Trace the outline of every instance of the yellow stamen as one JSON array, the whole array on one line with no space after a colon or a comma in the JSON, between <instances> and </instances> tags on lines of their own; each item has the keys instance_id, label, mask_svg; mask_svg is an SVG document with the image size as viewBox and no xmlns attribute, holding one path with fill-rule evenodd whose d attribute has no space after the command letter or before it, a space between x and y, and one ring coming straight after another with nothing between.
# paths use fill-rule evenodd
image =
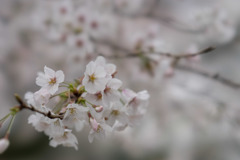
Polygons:
<instances>
[{"instance_id":1,"label":"yellow stamen","mask_svg":"<svg viewBox=\"0 0 240 160\"><path fill-rule=\"evenodd\" d=\"M93 83L94 83L94 82L96 78L94 74L93 74L89 76L89 81Z\"/></svg>"},{"instance_id":2,"label":"yellow stamen","mask_svg":"<svg viewBox=\"0 0 240 160\"><path fill-rule=\"evenodd\" d=\"M51 78L49 82L50 86L51 85L55 84L57 80L56 81L56 77L52 78Z\"/></svg>"},{"instance_id":3,"label":"yellow stamen","mask_svg":"<svg viewBox=\"0 0 240 160\"><path fill-rule=\"evenodd\" d=\"M110 113L113 114L115 116L117 116L121 113L117 110L114 110Z\"/></svg>"}]
</instances>

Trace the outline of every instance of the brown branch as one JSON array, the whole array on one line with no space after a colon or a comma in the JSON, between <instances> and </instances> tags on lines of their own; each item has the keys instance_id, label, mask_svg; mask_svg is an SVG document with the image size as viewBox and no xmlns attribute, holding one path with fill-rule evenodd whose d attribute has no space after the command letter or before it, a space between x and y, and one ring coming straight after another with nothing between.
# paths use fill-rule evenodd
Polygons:
<instances>
[{"instance_id":1,"label":"brown branch","mask_svg":"<svg viewBox=\"0 0 240 160\"><path fill-rule=\"evenodd\" d=\"M19 95L15 94L15 98L19 104L19 110L28 109L26 110L31 110L31 111L39 113L51 119L57 119L55 118L63 119L63 116L61 115L55 115L49 111L48 113L40 111L36 109L32 106L29 106L23 102L23 101L20 97Z\"/></svg>"},{"instance_id":2,"label":"brown branch","mask_svg":"<svg viewBox=\"0 0 240 160\"><path fill-rule=\"evenodd\" d=\"M187 66L179 65L178 63L180 59L184 58L188 58L208 53L214 50L216 48L212 47L208 47L208 48L202 50L198 52L190 54L185 53L181 54L175 55L168 53L156 53L167 57L173 58L172 67L176 68L177 69L183 70L197 74L205 77L219 82L225 85L235 89L239 89L240 88L240 84L234 82L230 80L220 76L218 73L211 73L207 71L200 69L194 68ZM116 55L110 56L106 56L102 54L99 54L104 56L107 58L138 58L140 54L144 54L145 53L129 52L127 50L114 45L113 48L120 50L123 52L129 53L122 56Z\"/></svg>"},{"instance_id":3,"label":"brown branch","mask_svg":"<svg viewBox=\"0 0 240 160\"><path fill-rule=\"evenodd\" d=\"M185 71L194 73L205 77L219 82L225 85L235 89L239 89L240 88L240 84L232 81L221 76L220 75L219 73L211 73L205 70L197 68L184 65L179 65L179 64L176 66L176 70L177 69Z\"/></svg>"},{"instance_id":4,"label":"brown branch","mask_svg":"<svg viewBox=\"0 0 240 160\"><path fill-rule=\"evenodd\" d=\"M202 50L198 52L189 54L190 53L186 53L174 55L170 53L158 53L161 55L168 57L177 59L186 58L194 57L195 56L205 54L210 52L216 49L214 48L216 47L209 47L207 48Z\"/></svg>"},{"instance_id":5,"label":"brown branch","mask_svg":"<svg viewBox=\"0 0 240 160\"><path fill-rule=\"evenodd\" d=\"M216 49L214 48L216 47L209 47L207 48L195 53L189 53L175 54L159 52L146 52L142 51L138 52L128 52L125 50L123 51L128 53L124 55L119 56L121 55L119 55L107 56L103 54L100 53L99 55L103 56L107 58L135 58L139 57L139 55L155 54L159 54L159 55L171 58L177 59L188 58L204 54L208 53Z\"/></svg>"}]
</instances>

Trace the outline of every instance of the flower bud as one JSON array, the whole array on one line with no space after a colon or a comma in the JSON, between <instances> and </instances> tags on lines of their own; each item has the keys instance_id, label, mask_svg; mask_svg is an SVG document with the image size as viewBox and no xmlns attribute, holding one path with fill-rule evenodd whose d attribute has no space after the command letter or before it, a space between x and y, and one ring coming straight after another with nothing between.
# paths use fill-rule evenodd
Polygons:
<instances>
[{"instance_id":1,"label":"flower bud","mask_svg":"<svg viewBox=\"0 0 240 160\"><path fill-rule=\"evenodd\" d=\"M97 119L90 118L90 122L92 129L96 132L98 130L99 126L99 123L95 120Z\"/></svg>"},{"instance_id":2,"label":"flower bud","mask_svg":"<svg viewBox=\"0 0 240 160\"><path fill-rule=\"evenodd\" d=\"M103 106L100 105L100 106L95 107L95 111L99 113L99 112L103 111Z\"/></svg>"},{"instance_id":3,"label":"flower bud","mask_svg":"<svg viewBox=\"0 0 240 160\"><path fill-rule=\"evenodd\" d=\"M8 148L9 144L9 140L7 138L4 138L0 139L0 154L1 154Z\"/></svg>"}]
</instances>

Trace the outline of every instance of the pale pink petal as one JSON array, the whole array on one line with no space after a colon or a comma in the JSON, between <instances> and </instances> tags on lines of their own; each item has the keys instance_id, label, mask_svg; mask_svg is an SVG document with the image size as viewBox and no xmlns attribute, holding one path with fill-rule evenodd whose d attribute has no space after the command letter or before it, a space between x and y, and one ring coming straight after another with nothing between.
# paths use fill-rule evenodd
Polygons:
<instances>
[{"instance_id":1,"label":"pale pink petal","mask_svg":"<svg viewBox=\"0 0 240 160\"><path fill-rule=\"evenodd\" d=\"M44 68L44 70L45 74L51 76L49 77L54 77L55 75L55 71L50 68L49 69L46 65Z\"/></svg>"},{"instance_id":2,"label":"pale pink petal","mask_svg":"<svg viewBox=\"0 0 240 160\"><path fill-rule=\"evenodd\" d=\"M116 90L120 88L122 85L122 81L121 81L118 79L114 78L110 80L107 85L109 87Z\"/></svg>"},{"instance_id":3,"label":"pale pink petal","mask_svg":"<svg viewBox=\"0 0 240 160\"><path fill-rule=\"evenodd\" d=\"M64 82L64 78L65 78L63 71L60 70L56 72L56 75L57 83L61 83Z\"/></svg>"}]
</instances>

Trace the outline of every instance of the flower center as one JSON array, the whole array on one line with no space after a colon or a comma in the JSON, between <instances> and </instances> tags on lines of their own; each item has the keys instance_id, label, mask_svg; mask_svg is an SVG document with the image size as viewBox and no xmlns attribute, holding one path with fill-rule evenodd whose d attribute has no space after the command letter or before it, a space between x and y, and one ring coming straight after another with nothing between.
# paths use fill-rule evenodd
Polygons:
<instances>
[{"instance_id":1,"label":"flower center","mask_svg":"<svg viewBox=\"0 0 240 160\"><path fill-rule=\"evenodd\" d=\"M102 99L102 95L100 91L99 93L97 93L95 94L97 99L97 100L101 100Z\"/></svg>"},{"instance_id":2,"label":"flower center","mask_svg":"<svg viewBox=\"0 0 240 160\"><path fill-rule=\"evenodd\" d=\"M52 78L51 78L49 82L50 86L51 85L55 84L57 80L56 81L56 77Z\"/></svg>"},{"instance_id":3,"label":"flower center","mask_svg":"<svg viewBox=\"0 0 240 160\"><path fill-rule=\"evenodd\" d=\"M120 114L118 110L113 110L111 113L112 115L117 116Z\"/></svg>"},{"instance_id":4,"label":"flower center","mask_svg":"<svg viewBox=\"0 0 240 160\"><path fill-rule=\"evenodd\" d=\"M111 88L107 87L104 89L104 93L107 94L109 91L110 93Z\"/></svg>"},{"instance_id":5,"label":"flower center","mask_svg":"<svg viewBox=\"0 0 240 160\"><path fill-rule=\"evenodd\" d=\"M77 111L73 108L69 108L69 110L71 114L75 114L76 112Z\"/></svg>"},{"instance_id":6,"label":"flower center","mask_svg":"<svg viewBox=\"0 0 240 160\"><path fill-rule=\"evenodd\" d=\"M78 27L79 28L74 28L73 31L76 35L80 34L82 32L82 28Z\"/></svg>"},{"instance_id":7,"label":"flower center","mask_svg":"<svg viewBox=\"0 0 240 160\"><path fill-rule=\"evenodd\" d=\"M89 81L93 83L94 83L94 81L96 78L94 74L93 74L89 76Z\"/></svg>"},{"instance_id":8,"label":"flower center","mask_svg":"<svg viewBox=\"0 0 240 160\"><path fill-rule=\"evenodd\" d=\"M98 127L96 131L97 133L101 133L99 132L103 129L102 128L99 124Z\"/></svg>"}]
</instances>

